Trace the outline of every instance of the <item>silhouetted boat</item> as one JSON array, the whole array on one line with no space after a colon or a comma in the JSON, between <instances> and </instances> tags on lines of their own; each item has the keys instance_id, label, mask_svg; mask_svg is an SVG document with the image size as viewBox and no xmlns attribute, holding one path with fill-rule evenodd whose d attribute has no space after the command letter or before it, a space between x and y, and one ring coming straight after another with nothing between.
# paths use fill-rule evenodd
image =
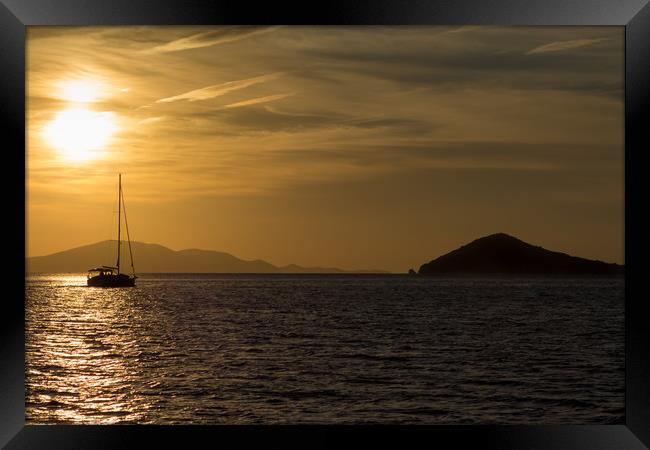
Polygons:
<instances>
[{"instance_id":1,"label":"silhouetted boat","mask_svg":"<svg viewBox=\"0 0 650 450\"><path fill-rule=\"evenodd\" d=\"M121 227L121 213L124 202L121 184L121 174L119 174L118 180L118 228L117 251L117 262L116 266L102 266L88 270L87 286L96 287L131 287L135 286L136 275L135 274L131 244L128 228L128 224L126 216L126 211L124 211L125 221L132 271L132 276L120 272L121 236L120 237Z\"/></svg>"}]
</instances>

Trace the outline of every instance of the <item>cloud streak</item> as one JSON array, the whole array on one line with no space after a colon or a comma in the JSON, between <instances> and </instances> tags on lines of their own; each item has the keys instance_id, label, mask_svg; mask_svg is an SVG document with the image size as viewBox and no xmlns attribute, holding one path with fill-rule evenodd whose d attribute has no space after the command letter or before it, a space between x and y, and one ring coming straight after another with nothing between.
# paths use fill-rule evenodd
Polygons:
<instances>
[{"instance_id":1,"label":"cloud streak","mask_svg":"<svg viewBox=\"0 0 650 450\"><path fill-rule=\"evenodd\" d=\"M234 103L228 104L223 108L234 108L253 105L258 104L270 102L278 100L294 95L293 93L288 93L286 94L278 94L255 98Z\"/></svg>"},{"instance_id":2,"label":"cloud streak","mask_svg":"<svg viewBox=\"0 0 650 450\"><path fill-rule=\"evenodd\" d=\"M206 100L224 95L234 91L246 88L253 85L267 82L277 78L283 74L280 72L273 73L246 79L227 82L206 87L194 90L170 97L163 98L156 101L156 103L168 103L183 100L193 101Z\"/></svg>"},{"instance_id":3,"label":"cloud streak","mask_svg":"<svg viewBox=\"0 0 650 450\"><path fill-rule=\"evenodd\" d=\"M150 53L160 53L175 52L185 50L208 47L221 44L235 42L253 36L270 32L278 27L263 27L241 26L235 26L196 34L169 42L155 47L149 50Z\"/></svg>"},{"instance_id":4,"label":"cloud streak","mask_svg":"<svg viewBox=\"0 0 650 450\"><path fill-rule=\"evenodd\" d=\"M593 39L582 39L563 41L554 42L537 47L532 49L525 53L526 55L544 53L555 52L573 49L596 44L605 41L610 40L606 38L595 38Z\"/></svg>"}]
</instances>

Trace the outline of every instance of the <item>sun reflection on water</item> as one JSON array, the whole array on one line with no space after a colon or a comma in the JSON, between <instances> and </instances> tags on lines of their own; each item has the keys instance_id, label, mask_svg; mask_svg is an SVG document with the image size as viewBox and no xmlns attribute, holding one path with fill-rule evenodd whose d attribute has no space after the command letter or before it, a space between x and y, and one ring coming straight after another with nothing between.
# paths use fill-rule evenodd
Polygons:
<instances>
[{"instance_id":1,"label":"sun reflection on water","mask_svg":"<svg viewBox=\"0 0 650 450\"><path fill-rule=\"evenodd\" d=\"M34 277L27 290L39 290L39 295L28 295L27 320L34 323L28 329L32 334L27 336L27 375L30 380L27 396L27 416L48 417L47 421L62 423L142 423L147 421L147 412L152 406L147 397L138 391L138 380L142 378L142 369L137 354L137 343L131 332L137 312L132 308L137 289L107 289L86 287L86 275L65 274L56 276ZM57 285L57 289L41 289Z\"/></svg>"}]
</instances>

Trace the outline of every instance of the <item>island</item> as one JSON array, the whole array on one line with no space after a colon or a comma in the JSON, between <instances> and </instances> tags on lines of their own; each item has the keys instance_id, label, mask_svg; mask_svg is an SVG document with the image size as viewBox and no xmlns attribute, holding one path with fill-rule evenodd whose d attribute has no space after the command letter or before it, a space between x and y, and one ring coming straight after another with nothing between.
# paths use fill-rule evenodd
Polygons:
<instances>
[{"instance_id":1,"label":"island","mask_svg":"<svg viewBox=\"0 0 650 450\"><path fill-rule=\"evenodd\" d=\"M536 275L598 275L602 276L623 275L625 266L617 264L582 258L555 251L551 251L538 246L532 245L505 233L496 233L475 240L461 247L424 264L419 268L418 275L440 275L461 274L475 275L479 274Z\"/></svg>"}]
</instances>

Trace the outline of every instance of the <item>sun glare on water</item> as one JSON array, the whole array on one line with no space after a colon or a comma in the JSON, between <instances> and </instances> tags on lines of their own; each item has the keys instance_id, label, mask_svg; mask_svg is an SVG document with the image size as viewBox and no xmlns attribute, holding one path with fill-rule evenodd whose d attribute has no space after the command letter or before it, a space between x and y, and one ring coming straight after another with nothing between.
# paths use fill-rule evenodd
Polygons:
<instances>
[{"instance_id":1,"label":"sun glare on water","mask_svg":"<svg viewBox=\"0 0 650 450\"><path fill-rule=\"evenodd\" d=\"M47 142L59 151L65 158L76 161L84 161L96 158L100 149L104 148L117 128L113 114L109 112L97 112L83 108L72 108L59 112L56 116L44 129L44 136Z\"/></svg>"}]
</instances>

